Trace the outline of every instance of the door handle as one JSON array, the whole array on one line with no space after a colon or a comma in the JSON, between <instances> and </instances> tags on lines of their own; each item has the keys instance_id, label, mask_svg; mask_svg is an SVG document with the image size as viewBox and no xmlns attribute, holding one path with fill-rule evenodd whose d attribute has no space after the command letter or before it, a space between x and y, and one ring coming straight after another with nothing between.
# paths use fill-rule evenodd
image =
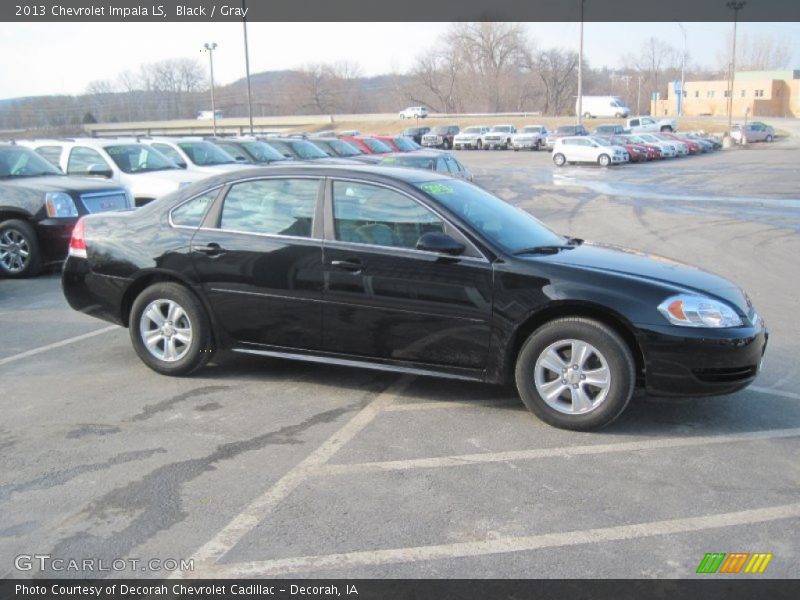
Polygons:
<instances>
[{"instance_id":1,"label":"door handle","mask_svg":"<svg viewBox=\"0 0 800 600\"><path fill-rule=\"evenodd\" d=\"M191 249L195 252L201 253L211 257L219 256L225 253L225 250L217 243L212 242L204 246L195 246Z\"/></svg>"},{"instance_id":2,"label":"door handle","mask_svg":"<svg viewBox=\"0 0 800 600\"><path fill-rule=\"evenodd\" d=\"M335 268L351 272L356 273L360 272L363 268L362 262L355 260L334 260L329 264Z\"/></svg>"}]
</instances>

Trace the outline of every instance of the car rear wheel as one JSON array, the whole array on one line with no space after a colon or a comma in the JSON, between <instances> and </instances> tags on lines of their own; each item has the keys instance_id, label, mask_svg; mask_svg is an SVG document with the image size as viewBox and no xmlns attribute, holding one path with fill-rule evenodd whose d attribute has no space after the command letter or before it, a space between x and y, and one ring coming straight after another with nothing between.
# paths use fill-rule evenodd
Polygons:
<instances>
[{"instance_id":1,"label":"car rear wheel","mask_svg":"<svg viewBox=\"0 0 800 600\"><path fill-rule=\"evenodd\" d=\"M766 137L765 141L769 143L773 141L773 136L768 134Z\"/></svg>"},{"instance_id":2,"label":"car rear wheel","mask_svg":"<svg viewBox=\"0 0 800 600\"><path fill-rule=\"evenodd\" d=\"M608 167L611 163L611 158L606 154L601 154L598 159L598 164L603 167Z\"/></svg>"},{"instance_id":3,"label":"car rear wheel","mask_svg":"<svg viewBox=\"0 0 800 600\"><path fill-rule=\"evenodd\" d=\"M42 266L41 261L41 253L36 233L33 227L25 221L16 219L11 219L0 223L0 272L11 278L20 278L34 276L40 272Z\"/></svg>"},{"instance_id":4,"label":"car rear wheel","mask_svg":"<svg viewBox=\"0 0 800 600\"><path fill-rule=\"evenodd\" d=\"M634 391L635 377L635 365L629 348L616 332L599 321L582 318L561 318L540 327L524 343L517 359L515 377L518 392L525 406L544 422L559 428L586 431L605 427L615 420L627 406Z\"/></svg>"},{"instance_id":5,"label":"car rear wheel","mask_svg":"<svg viewBox=\"0 0 800 600\"><path fill-rule=\"evenodd\" d=\"M660 130L662 132L672 132L673 130L671 126L662 126Z\"/></svg>"},{"instance_id":6,"label":"car rear wheel","mask_svg":"<svg viewBox=\"0 0 800 600\"><path fill-rule=\"evenodd\" d=\"M554 164L559 167L564 166L566 163L566 158L563 154L559 153L558 153L553 156L553 158Z\"/></svg>"},{"instance_id":7,"label":"car rear wheel","mask_svg":"<svg viewBox=\"0 0 800 600\"><path fill-rule=\"evenodd\" d=\"M152 285L139 294L133 304L129 321L130 335L136 353L147 366L159 373L167 375L187 375L206 364L214 352L213 340L206 311L196 296L185 287L176 283L166 282Z\"/></svg>"},{"instance_id":8,"label":"car rear wheel","mask_svg":"<svg viewBox=\"0 0 800 600\"><path fill-rule=\"evenodd\" d=\"M478 139L480 140L477 140L476 148L479 150L482 149L483 145L482 140Z\"/></svg>"}]
</instances>

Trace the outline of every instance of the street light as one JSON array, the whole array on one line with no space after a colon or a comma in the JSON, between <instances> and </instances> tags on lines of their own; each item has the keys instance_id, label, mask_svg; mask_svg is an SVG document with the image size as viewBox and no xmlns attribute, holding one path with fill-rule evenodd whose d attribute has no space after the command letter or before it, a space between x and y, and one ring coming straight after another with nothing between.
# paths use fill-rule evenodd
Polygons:
<instances>
[{"instance_id":1,"label":"street light","mask_svg":"<svg viewBox=\"0 0 800 600\"><path fill-rule=\"evenodd\" d=\"M734 23L731 65L729 79L728 110L728 134L731 135L732 131L732 114L735 73L736 55L736 41L737 33L738 13L746 4L746 0L734 0L726 3L727 8L734 11Z\"/></svg>"},{"instance_id":2,"label":"street light","mask_svg":"<svg viewBox=\"0 0 800 600\"><path fill-rule=\"evenodd\" d=\"M210 80L211 102L213 125L213 134L215 137L217 133L216 112L215 106L214 85L213 51L217 48L217 44L214 41L210 43L204 43L204 49L209 53L210 67Z\"/></svg>"},{"instance_id":3,"label":"street light","mask_svg":"<svg viewBox=\"0 0 800 600\"><path fill-rule=\"evenodd\" d=\"M250 74L249 51L246 16L243 19L243 33L245 57L246 77L247 87L248 109L248 114L250 135L254 135L252 105L251 83ZM245 0L242 0L242 4L243 14L246 14Z\"/></svg>"},{"instance_id":4,"label":"street light","mask_svg":"<svg viewBox=\"0 0 800 600\"><path fill-rule=\"evenodd\" d=\"M582 74L583 52L583 38L584 16L584 8L585 0L580 0L580 33L579 54L578 77L578 89L577 93L578 97L577 104L577 125L582 125Z\"/></svg>"},{"instance_id":5,"label":"street light","mask_svg":"<svg viewBox=\"0 0 800 600\"><path fill-rule=\"evenodd\" d=\"M680 97L678 106L679 110L679 116L683 116L684 103L685 75L685 71L687 39L685 27L679 22L677 23L681 30L683 35L683 48L681 72L681 76Z\"/></svg>"}]
</instances>

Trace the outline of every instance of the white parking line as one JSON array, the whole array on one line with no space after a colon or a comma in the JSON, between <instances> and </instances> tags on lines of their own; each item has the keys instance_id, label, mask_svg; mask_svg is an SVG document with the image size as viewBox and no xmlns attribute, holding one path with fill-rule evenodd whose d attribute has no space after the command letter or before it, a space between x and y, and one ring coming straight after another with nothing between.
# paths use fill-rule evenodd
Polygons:
<instances>
[{"instance_id":1,"label":"white parking line","mask_svg":"<svg viewBox=\"0 0 800 600\"><path fill-rule=\"evenodd\" d=\"M120 328L118 325L112 325L88 333L76 336L16 354L6 358L0 359L0 366L15 362L27 358L61 347L88 339Z\"/></svg>"},{"instance_id":2,"label":"white parking line","mask_svg":"<svg viewBox=\"0 0 800 600\"><path fill-rule=\"evenodd\" d=\"M412 469L453 467L478 464L547 458L569 457L617 452L627 452L695 446L792 437L800 436L800 428L792 428L747 432L738 434L654 439L617 443L530 449L526 450L444 456L440 457L348 464L331 464L318 466L315 471L316 475L326 476L359 473L408 470Z\"/></svg>"},{"instance_id":3,"label":"white parking line","mask_svg":"<svg viewBox=\"0 0 800 600\"><path fill-rule=\"evenodd\" d=\"M509 400L504 399L500 400L453 401L434 401L412 402L398 403L384 408L388 412L414 411L421 410L444 409L475 408L518 407L522 409L524 404L519 400Z\"/></svg>"},{"instance_id":4,"label":"white parking line","mask_svg":"<svg viewBox=\"0 0 800 600\"><path fill-rule=\"evenodd\" d=\"M789 398L791 399L800 400L800 394L781 390L779 389L757 386L749 386L746 390L754 391L755 392L768 395L772 395Z\"/></svg>"},{"instance_id":5,"label":"white parking line","mask_svg":"<svg viewBox=\"0 0 800 600\"><path fill-rule=\"evenodd\" d=\"M251 502L240 514L235 517L208 542L196 551L192 557L195 561L195 569L192 573L174 572L172 578L190 575L194 577L203 577L206 570L212 569L215 562L238 543L248 532L254 528L284 499L306 479L311 476L337 452L366 426L408 386L414 377L406 375L397 380L362 409L347 423L287 473L263 494Z\"/></svg>"},{"instance_id":6,"label":"white parking line","mask_svg":"<svg viewBox=\"0 0 800 600\"><path fill-rule=\"evenodd\" d=\"M303 572L446 559L469 557L544 549L594 543L627 540L656 536L686 533L800 517L800 503L740 511L576 531L472 541L438 545L383 549L297 557L221 565L215 565L212 571L203 575L218 578L266 577L282 575L293 572Z\"/></svg>"}]
</instances>

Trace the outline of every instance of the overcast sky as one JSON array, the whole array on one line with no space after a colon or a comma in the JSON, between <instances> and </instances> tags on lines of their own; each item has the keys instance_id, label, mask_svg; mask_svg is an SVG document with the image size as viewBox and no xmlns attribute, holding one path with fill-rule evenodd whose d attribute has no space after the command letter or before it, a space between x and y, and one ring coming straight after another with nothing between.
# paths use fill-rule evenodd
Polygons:
<instances>
[{"instance_id":1,"label":"overcast sky","mask_svg":"<svg viewBox=\"0 0 800 600\"><path fill-rule=\"evenodd\" d=\"M0 56L4 56L0 77L0 98L34 95L83 92L90 81L115 78L124 69L136 70L142 64L168 58L187 57L206 59L201 50L204 41L216 41L219 46L215 54L215 75L217 84L226 84L244 76L242 25L237 23L0 23ZM420 51L435 44L448 27L448 23L271 23L249 23L251 72L293 68L312 62L357 61L366 75L406 71ZM594 66L619 67L625 53L637 51L648 37L655 36L664 39L680 50L684 38L677 23L585 23L585 57ZM731 28L731 23L684 23L687 35L687 47L691 63L713 66ZM578 49L578 23L531 23L526 26L539 48L555 46ZM793 43L792 67L800 69L800 23L739 23L741 34L772 33Z\"/></svg>"}]
</instances>

